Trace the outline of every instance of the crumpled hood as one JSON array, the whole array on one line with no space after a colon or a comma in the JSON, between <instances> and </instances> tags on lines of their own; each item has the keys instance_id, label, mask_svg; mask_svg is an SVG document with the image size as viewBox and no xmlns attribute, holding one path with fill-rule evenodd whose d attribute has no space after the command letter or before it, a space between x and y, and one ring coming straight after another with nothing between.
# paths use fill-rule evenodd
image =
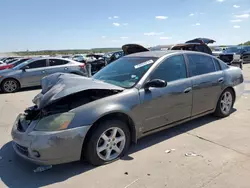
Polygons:
<instances>
[{"instance_id":1,"label":"crumpled hood","mask_svg":"<svg viewBox=\"0 0 250 188\"><path fill-rule=\"evenodd\" d=\"M60 99L75 93L80 92L85 90L96 89L118 90L121 91L125 89L114 85L90 78L85 77L77 75L65 73L56 73L51 75L50 75L43 78L41 82L42 90L33 100L33 102L37 105L39 109L41 109L48 105L53 103Z\"/></svg>"}]
</instances>

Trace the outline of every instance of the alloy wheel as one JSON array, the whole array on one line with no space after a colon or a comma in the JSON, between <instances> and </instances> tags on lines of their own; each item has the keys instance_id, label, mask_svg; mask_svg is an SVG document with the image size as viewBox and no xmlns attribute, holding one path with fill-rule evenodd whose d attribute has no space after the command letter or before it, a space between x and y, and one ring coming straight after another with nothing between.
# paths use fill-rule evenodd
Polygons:
<instances>
[{"instance_id":1,"label":"alloy wheel","mask_svg":"<svg viewBox=\"0 0 250 188\"><path fill-rule=\"evenodd\" d=\"M4 91L9 92L9 93L13 92L17 90L18 86L17 82L13 80L8 80L6 81L5 81L3 85Z\"/></svg>"},{"instance_id":2,"label":"alloy wheel","mask_svg":"<svg viewBox=\"0 0 250 188\"><path fill-rule=\"evenodd\" d=\"M227 91L222 95L220 104L221 110L224 114L226 114L230 113L232 106L233 102L233 98L231 93L228 91Z\"/></svg>"},{"instance_id":3,"label":"alloy wheel","mask_svg":"<svg viewBox=\"0 0 250 188\"><path fill-rule=\"evenodd\" d=\"M96 148L97 154L102 160L106 161L110 161L116 158L121 154L124 149L126 142L126 138L125 134L123 130L117 127L113 127L103 132L98 140Z\"/></svg>"}]
</instances>

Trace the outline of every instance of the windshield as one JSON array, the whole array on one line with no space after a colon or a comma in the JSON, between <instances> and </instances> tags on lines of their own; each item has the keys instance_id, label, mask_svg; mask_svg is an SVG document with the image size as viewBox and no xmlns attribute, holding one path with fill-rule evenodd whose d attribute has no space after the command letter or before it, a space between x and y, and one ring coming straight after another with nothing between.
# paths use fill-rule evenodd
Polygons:
<instances>
[{"instance_id":1,"label":"windshield","mask_svg":"<svg viewBox=\"0 0 250 188\"><path fill-rule=\"evenodd\" d=\"M11 69L15 70L19 70L19 69L33 61L35 59L30 59L26 61L25 61L22 63L18 65Z\"/></svg>"},{"instance_id":2,"label":"windshield","mask_svg":"<svg viewBox=\"0 0 250 188\"><path fill-rule=\"evenodd\" d=\"M242 49L239 47L230 47L226 49L225 48L224 52L229 53L240 53Z\"/></svg>"},{"instance_id":3,"label":"windshield","mask_svg":"<svg viewBox=\"0 0 250 188\"><path fill-rule=\"evenodd\" d=\"M250 50L250 46L246 46L242 48L245 49L243 50L249 52Z\"/></svg>"},{"instance_id":4,"label":"windshield","mask_svg":"<svg viewBox=\"0 0 250 188\"><path fill-rule=\"evenodd\" d=\"M113 62L104 68L102 69L93 76L94 79L102 80L103 81L109 83L125 88L130 88L135 86L147 71L158 58L148 57L123 57Z\"/></svg>"},{"instance_id":5,"label":"windshield","mask_svg":"<svg viewBox=\"0 0 250 188\"><path fill-rule=\"evenodd\" d=\"M29 59L19 59L21 60L17 60L9 64L15 66L16 66L28 60Z\"/></svg>"}]
</instances>

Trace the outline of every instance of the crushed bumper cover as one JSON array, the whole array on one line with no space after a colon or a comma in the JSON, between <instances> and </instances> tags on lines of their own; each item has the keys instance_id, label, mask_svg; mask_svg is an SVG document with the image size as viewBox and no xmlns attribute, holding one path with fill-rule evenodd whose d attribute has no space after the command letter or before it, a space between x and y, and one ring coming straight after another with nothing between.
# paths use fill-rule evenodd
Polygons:
<instances>
[{"instance_id":1,"label":"crushed bumper cover","mask_svg":"<svg viewBox=\"0 0 250 188\"><path fill-rule=\"evenodd\" d=\"M28 129L24 132L20 132L17 127L20 116L18 116L17 120L16 120L11 133L13 140L13 148L16 153L21 157L31 162L41 165L53 165L77 161L81 159L82 149L83 142L88 130L89 130L90 126L84 126L66 130L60 131L50 132L30 131L36 122L32 122Z\"/></svg>"}]
</instances>

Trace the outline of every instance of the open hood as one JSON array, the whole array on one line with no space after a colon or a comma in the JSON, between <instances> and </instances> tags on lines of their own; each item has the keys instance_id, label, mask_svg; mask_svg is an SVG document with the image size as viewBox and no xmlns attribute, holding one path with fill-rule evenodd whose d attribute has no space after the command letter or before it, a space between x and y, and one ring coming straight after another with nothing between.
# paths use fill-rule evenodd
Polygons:
<instances>
[{"instance_id":1,"label":"open hood","mask_svg":"<svg viewBox=\"0 0 250 188\"><path fill-rule=\"evenodd\" d=\"M122 49L124 53L124 55L128 55L130 54L142 52L148 51L150 50L140 45L136 44L125 44L127 45L123 45L122 48Z\"/></svg>"},{"instance_id":2,"label":"open hood","mask_svg":"<svg viewBox=\"0 0 250 188\"><path fill-rule=\"evenodd\" d=\"M198 38L191 40L184 43L203 43L208 44L216 42L215 40L206 38Z\"/></svg>"},{"instance_id":3,"label":"open hood","mask_svg":"<svg viewBox=\"0 0 250 188\"><path fill-rule=\"evenodd\" d=\"M39 110L59 100L60 99L73 94L87 90L96 89L100 89L121 91L125 89L111 84L109 84L104 82L81 76L72 74L62 73L56 73L51 75L50 75L43 78L41 82L42 87L42 91L33 99L33 104L34 102L37 106Z\"/></svg>"}]
</instances>

